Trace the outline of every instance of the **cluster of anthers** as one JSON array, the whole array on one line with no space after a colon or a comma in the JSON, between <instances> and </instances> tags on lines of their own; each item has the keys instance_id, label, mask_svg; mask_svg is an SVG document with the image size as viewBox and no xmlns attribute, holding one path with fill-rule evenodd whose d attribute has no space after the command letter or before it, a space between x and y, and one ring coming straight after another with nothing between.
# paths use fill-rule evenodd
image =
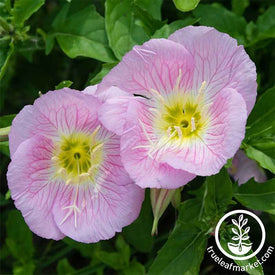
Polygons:
<instances>
[{"instance_id":1,"label":"cluster of anthers","mask_svg":"<svg viewBox=\"0 0 275 275\"><path fill-rule=\"evenodd\" d=\"M205 96L204 94L206 83L207 82L203 81L199 90L196 94L192 93L184 93L179 87L182 74L180 69L177 81L172 93L169 93L164 95L154 89L150 90L151 97L148 99L152 101L152 106L148 108L151 127L139 119L142 130L149 144L135 146L133 149L144 148L148 149L148 156L153 159L157 158L157 153L169 147L170 150L176 149L182 146L192 138L198 138L202 140L203 131L207 126L209 119L209 115L206 106L210 105L205 102Z\"/></svg>"}]
</instances>

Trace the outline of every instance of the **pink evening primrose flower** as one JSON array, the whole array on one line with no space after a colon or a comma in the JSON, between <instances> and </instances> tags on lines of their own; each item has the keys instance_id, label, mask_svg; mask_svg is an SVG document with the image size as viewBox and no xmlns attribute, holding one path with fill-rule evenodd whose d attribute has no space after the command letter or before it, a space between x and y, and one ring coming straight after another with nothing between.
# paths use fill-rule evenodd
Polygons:
<instances>
[{"instance_id":1,"label":"pink evening primrose flower","mask_svg":"<svg viewBox=\"0 0 275 275\"><path fill-rule=\"evenodd\" d=\"M124 169L120 158L119 137L104 128L98 120L97 113L101 103L94 97L68 88L56 91L51 91L37 99L33 105L25 106L13 121L9 137L10 143L11 162L9 166L7 175L9 188L16 206L22 213L26 222L32 231L40 236L57 240L67 236L77 241L88 243L111 238L125 226L134 221L138 216L144 196L144 191L133 183Z\"/></svg>"},{"instance_id":2,"label":"pink evening primrose flower","mask_svg":"<svg viewBox=\"0 0 275 275\"><path fill-rule=\"evenodd\" d=\"M238 150L238 151L235 155L232 161L232 165L228 170L229 173L234 179L236 181L240 184L246 183L249 179L254 178L257 183L265 182L267 179L266 175L263 169L259 166L255 160L249 159L246 155L242 150Z\"/></svg>"},{"instance_id":3,"label":"pink evening primrose flower","mask_svg":"<svg viewBox=\"0 0 275 275\"><path fill-rule=\"evenodd\" d=\"M140 187L166 188L176 188L188 182L197 175L206 176L218 173L221 168L237 151L244 137L246 120L255 102L257 85L255 65L249 58L242 46L238 46L236 40L227 35L209 27L194 27L190 26L177 31L167 39L153 39L140 46L136 46L124 56L122 60L103 80L96 90L95 94L105 101L99 112L99 118L105 127L121 136L121 156L125 168Z\"/></svg>"}]
</instances>

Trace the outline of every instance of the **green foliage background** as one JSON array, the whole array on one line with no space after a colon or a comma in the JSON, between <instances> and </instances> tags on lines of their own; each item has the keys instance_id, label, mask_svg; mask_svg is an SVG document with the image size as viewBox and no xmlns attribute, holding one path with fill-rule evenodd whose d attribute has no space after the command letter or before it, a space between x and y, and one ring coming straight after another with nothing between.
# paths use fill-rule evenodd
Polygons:
<instances>
[{"instance_id":1,"label":"green foliage background","mask_svg":"<svg viewBox=\"0 0 275 275\"><path fill-rule=\"evenodd\" d=\"M0 129L0 152L1 156L0 171L1 178L0 209L0 274L146 274L233 274L219 268L205 252L206 247L214 243L211 233L224 213L232 209L246 208L263 211L261 217L265 225L267 233L266 247L274 244L275 198L275 182L273 176L275 169L275 140L274 136L275 88L275 6L273 0L235 0L229 1L195 0L93 0L0 0ZM251 58L256 64L258 76L258 99L255 107L248 120L246 136L242 146L248 157L254 159L265 169L269 179L266 183L260 184L251 180L240 187L230 179L225 168L217 175L206 178L198 177L187 185L182 192L182 202L176 210L170 206L160 221L158 236L154 237L150 235L153 220L149 197L147 193L140 216L136 221L111 240L89 245L76 242L68 238L58 242L39 238L29 230L20 213L15 208L7 188L6 173L9 160L8 142L5 137L14 115L25 105L30 104L42 93L67 86L80 90L89 85L97 84L121 59L134 45L143 43L151 38L166 38L176 30L188 25L202 25L211 26L236 38L245 48ZM272 274L272 260L264 264L264 274ZM263 274L263 269L257 268L250 274Z\"/></svg>"}]
</instances>

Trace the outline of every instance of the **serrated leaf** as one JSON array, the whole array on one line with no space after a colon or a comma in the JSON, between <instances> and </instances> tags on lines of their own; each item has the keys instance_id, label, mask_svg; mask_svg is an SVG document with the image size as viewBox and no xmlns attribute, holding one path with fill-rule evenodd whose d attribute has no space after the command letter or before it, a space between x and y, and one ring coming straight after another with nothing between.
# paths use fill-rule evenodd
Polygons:
<instances>
[{"instance_id":1,"label":"serrated leaf","mask_svg":"<svg viewBox=\"0 0 275 275\"><path fill-rule=\"evenodd\" d=\"M65 4L53 22L53 28L54 30L50 35L56 38L61 48L70 58L74 58L78 56L90 57L105 62L109 62L116 61L108 45L107 35L106 37L104 18L98 13L93 5L91 5L91 1L83 0L80 2L75 0L70 3Z\"/></svg>"},{"instance_id":2,"label":"serrated leaf","mask_svg":"<svg viewBox=\"0 0 275 275\"><path fill-rule=\"evenodd\" d=\"M190 11L196 8L200 1L201 0L173 0L174 3L177 9L184 12Z\"/></svg>"},{"instance_id":3,"label":"serrated leaf","mask_svg":"<svg viewBox=\"0 0 275 275\"><path fill-rule=\"evenodd\" d=\"M253 178L246 183L239 186L237 190L235 191L234 196L242 205L248 208L255 209L253 210L265 211L271 214L275 214L275 179L272 179L264 183L256 183Z\"/></svg>"},{"instance_id":4,"label":"serrated leaf","mask_svg":"<svg viewBox=\"0 0 275 275\"><path fill-rule=\"evenodd\" d=\"M44 4L45 0L15 0L13 8L11 11L12 15L13 15L12 20L14 25L16 25L23 26L24 22L34 13Z\"/></svg>"}]
</instances>

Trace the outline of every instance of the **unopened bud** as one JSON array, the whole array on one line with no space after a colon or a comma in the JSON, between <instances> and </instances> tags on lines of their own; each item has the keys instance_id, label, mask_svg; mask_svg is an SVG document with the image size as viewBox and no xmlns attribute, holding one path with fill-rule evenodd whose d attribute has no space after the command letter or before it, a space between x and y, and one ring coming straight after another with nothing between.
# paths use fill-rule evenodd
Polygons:
<instances>
[{"instance_id":1,"label":"unopened bud","mask_svg":"<svg viewBox=\"0 0 275 275\"><path fill-rule=\"evenodd\" d=\"M173 198L175 194L178 189L161 189L152 188L150 191L151 202L154 218L154 220L151 234L155 236L158 232L157 230L158 222L164 212Z\"/></svg>"}]
</instances>

